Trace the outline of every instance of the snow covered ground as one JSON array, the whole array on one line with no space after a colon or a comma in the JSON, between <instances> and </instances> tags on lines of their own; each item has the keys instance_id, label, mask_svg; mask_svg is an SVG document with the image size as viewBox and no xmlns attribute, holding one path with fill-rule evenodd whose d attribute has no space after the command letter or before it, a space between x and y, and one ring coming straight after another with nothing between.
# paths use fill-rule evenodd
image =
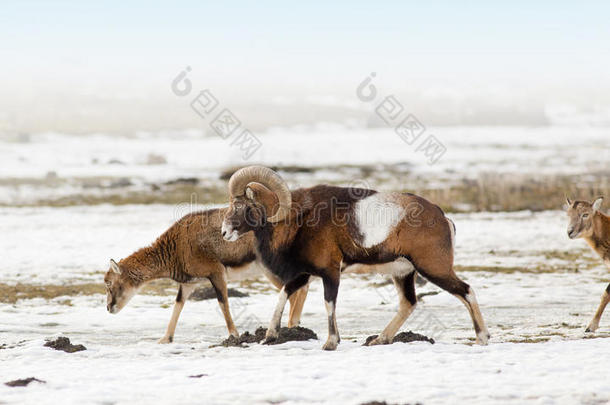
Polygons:
<instances>
[{"instance_id":1,"label":"snow covered ground","mask_svg":"<svg viewBox=\"0 0 610 405\"><path fill-rule=\"evenodd\" d=\"M451 214L458 228L456 265L461 266L460 276L475 288L492 337L489 347L473 346L474 334L466 309L448 293L426 296L403 328L435 337L437 343L396 344L382 347L361 347L367 335L379 333L397 309L393 287L382 285L383 276L345 275L340 289L337 313L342 340L336 353L320 350L326 336L326 320L320 281L313 282L301 323L315 331L320 340L271 346L254 345L248 348L208 348L228 335L215 301L188 302L178 325L174 345L156 345L169 319L174 296L137 295L121 313L112 316L105 311L105 296L99 295L20 300L15 304L0 303L0 353L0 382L33 376L47 382L17 389L0 384L0 403L257 403L358 403L381 399L393 403L533 403L537 404L604 403L610 400L607 359L610 325L607 316L593 339L584 339L584 330L608 281L608 270L597 260L582 241L567 240L564 212L540 212ZM161 205L133 206L102 205L61 208L0 208L3 231L0 241L3 253L0 269L3 283L37 285L100 282L109 257L117 259L150 242L176 219L187 213L190 207ZM232 286L250 293L249 297L230 299L233 316L240 332L267 324L277 298L272 291L253 291L235 282ZM44 339L62 335L86 346L88 350L71 355L43 347ZM439 291L428 283L417 292Z\"/></svg>"},{"instance_id":2,"label":"snow covered ground","mask_svg":"<svg viewBox=\"0 0 610 405\"><path fill-rule=\"evenodd\" d=\"M433 134L448 150L434 166L428 165L426 156L413 145L408 145L390 128L347 128L335 125L322 125L316 128L277 128L257 135L263 145L249 160L268 165L281 164L298 164L308 166L408 162L420 167L421 171L452 171L462 173L474 173L487 170L501 171L563 173L578 173L584 169L605 169L610 155L607 129L582 127L445 127L430 129L424 135ZM1 177L43 177L49 171L56 171L59 176L139 176L155 180L196 174L201 176L227 166L244 164L241 151L229 141L214 135L203 136L201 131L193 130L180 132L146 133L125 137L103 135L75 136L54 133L29 135L23 142L0 142L3 163L0 173ZM148 159L150 154L166 157L167 164L151 165ZM371 148L371 139L376 140Z\"/></svg>"},{"instance_id":3,"label":"snow covered ground","mask_svg":"<svg viewBox=\"0 0 610 405\"><path fill-rule=\"evenodd\" d=\"M508 213L469 213L449 215L457 224L456 267L460 276L474 287L493 338L487 347L473 346L474 334L467 311L458 300L444 292L425 296L403 328L434 337L437 343L396 344L383 347L361 347L367 336L378 333L396 312L396 293L381 275L347 275L342 279L337 312L342 341L336 353L319 349L326 337L326 318L320 282L313 281L301 324L317 332L319 341L245 348L210 348L228 335L215 301L188 302L179 323L174 345L156 345L156 340L164 334L174 297L170 295L139 295L118 315L107 314L102 294L20 299L14 304L0 302L0 382L33 376L47 382L17 389L0 384L0 404L43 403L299 403L358 404L376 399L395 403L585 403L595 404L610 401L607 360L610 325L607 314L598 333L585 340L584 330L608 281L608 270L583 242L567 239L565 214L558 211L536 212L523 211ZM404 143L390 128L363 129L321 125L314 128L277 128L258 135L263 147L246 163L239 150L228 141L196 131L142 134L126 137L35 134L0 140L0 215L1 285L4 289L101 283L109 258L119 259L150 243L179 217L202 207L196 204L162 205L75 205L63 208L36 206L45 199L106 193L124 194L123 182L136 192L176 178L197 177L200 186L220 187L219 174L227 167L252 163L322 168L290 174L291 184L344 180L352 174L349 167L339 174L334 165L404 164L409 175L424 178L442 189L453 179L475 179L483 173L522 175L581 175L582 180L604 178L610 156L607 131L602 128L562 127L532 128L428 128L448 149L436 165L427 165L425 154ZM251 295L230 300L233 317L240 332L266 326L277 299L272 289L248 288L249 284L234 282L230 285ZM65 335L88 350L70 355L43 347L45 339ZM428 283L417 292L434 293L440 290ZM376 175L397 176L380 170Z\"/></svg>"}]
</instances>

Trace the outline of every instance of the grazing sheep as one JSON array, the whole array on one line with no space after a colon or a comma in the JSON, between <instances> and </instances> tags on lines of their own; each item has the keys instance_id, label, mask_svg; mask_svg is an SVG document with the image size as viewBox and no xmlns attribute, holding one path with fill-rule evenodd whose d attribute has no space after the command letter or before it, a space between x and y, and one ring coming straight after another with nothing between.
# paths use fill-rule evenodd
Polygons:
<instances>
[{"instance_id":1,"label":"grazing sheep","mask_svg":"<svg viewBox=\"0 0 610 405\"><path fill-rule=\"evenodd\" d=\"M473 321L478 343L486 345L489 335L472 288L457 277L453 270L453 259L455 228L439 207L413 194L381 193L366 189L334 187L323 185L291 191L281 177L269 168L257 165L238 170L229 181L230 203L222 224L222 235L226 240L239 242L244 237L249 239L253 230L259 260L285 284L280 293L278 304L267 332L267 340L274 340L277 336L286 300L297 290L308 283L310 276L322 277L328 320L329 335L323 349L334 350L340 340L336 322L335 310L341 271L351 264L385 264L393 267L393 281L399 293L400 303L398 313L372 344L388 344L416 306L416 299L414 283L416 272L459 298L467 308Z\"/></svg>"},{"instance_id":2,"label":"grazing sheep","mask_svg":"<svg viewBox=\"0 0 610 405\"><path fill-rule=\"evenodd\" d=\"M608 268L610 268L610 217L601 212L601 206L604 198L598 198L592 203L585 201L576 201L566 200L568 206L567 213L569 220L567 232L570 239L583 238L602 259ZM600 320L605 308L610 300L610 283L603 294L598 309L590 323L586 329L586 332L594 332L598 329Z\"/></svg>"},{"instance_id":3,"label":"grazing sheep","mask_svg":"<svg viewBox=\"0 0 610 405\"><path fill-rule=\"evenodd\" d=\"M151 245L135 252L117 263L112 259L104 279L107 290L107 308L110 313L118 313L144 284L153 280L163 278L170 278L180 284L171 319L164 337L158 343L172 343L177 322L185 302L198 284L206 279L210 281L216 293L219 304L224 316L230 335L239 336L231 317L227 295L226 270L239 272L255 264L255 254L252 236L243 238L237 243L229 243L223 240L220 233L222 219L227 209L223 208L203 211L187 215L175 223ZM307 293L307 285L291 299L290 326L297 326ZM264 268L264 272L278 289L282 289L281 281Z\"/></svg>"}]
</instances>

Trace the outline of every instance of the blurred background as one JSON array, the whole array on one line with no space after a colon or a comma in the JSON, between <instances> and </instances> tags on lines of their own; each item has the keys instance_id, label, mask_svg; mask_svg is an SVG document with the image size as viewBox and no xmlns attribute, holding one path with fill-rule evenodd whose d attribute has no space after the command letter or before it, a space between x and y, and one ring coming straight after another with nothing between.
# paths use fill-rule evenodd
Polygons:
<instances>
[{"instance_id":1,"label":"blurred background","mask_svg":"<svg viewBox=\"0 0 610 405\"><path fill-rule=\"evenodd\" d=\"M257 163L274 166L295 186L324 182L344 184L356 181L378 189L416 191L436 201L449 211L559 209L565 193L584 198L608 192L610 105L609 3L601 1L578 3L565 1L507 2L501 5L480 1L387 2L383 4L357 1L288 3L278 1L248 2L150 2L36 1L3 1L0 16L0 151L0 204L14 206L150 203L224 202L226 177L237 167ZM240 125L231 135L215 131L213 121L225 108ZM205 89L213 98L216 108L206 116L191 105ZM422 131L401 137L396 128L410 114ZM368 77L377 94L373 100L362 100L358 88ZM385 98L393 96L392 122L386 122L376 109L389 110Z\"/></svg>"}]
</instances>

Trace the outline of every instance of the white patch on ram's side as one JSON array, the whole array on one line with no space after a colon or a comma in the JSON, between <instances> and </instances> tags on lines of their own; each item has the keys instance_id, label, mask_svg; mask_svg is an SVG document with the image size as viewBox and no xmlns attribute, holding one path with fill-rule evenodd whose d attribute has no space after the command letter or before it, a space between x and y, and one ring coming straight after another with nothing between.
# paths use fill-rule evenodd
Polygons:
<instances>
[{"instance_id":1,"label":"white patch on ram's side","mask_svg":"<svg viewBox=\"0 0 610 405\"><path fill-rule=\"evenodd\" d=\"M386 240L392 230L395 228L405 215L404 209L401 205L394 201L392 196L387 194L378 193L360 200L355 206L355 217L359 230L362 235L362 246L368 248L381 243Z\"/></svg>"}]
</instances>

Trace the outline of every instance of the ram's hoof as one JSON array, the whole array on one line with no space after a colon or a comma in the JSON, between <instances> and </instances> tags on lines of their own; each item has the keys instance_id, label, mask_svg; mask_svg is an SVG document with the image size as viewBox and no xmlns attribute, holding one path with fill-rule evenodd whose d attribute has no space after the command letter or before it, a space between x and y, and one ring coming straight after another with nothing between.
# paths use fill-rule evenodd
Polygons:
<instances>
[{"instance_id":1,"label":"ram's hoof","mask_svg":"<svg viewBox=\"0 0 610 405\"><path fill-rule=\"evenodd\" d=\"M337 337L329 337L326 342L323 346L323 350L331 351L336 350L338 344L338 340Z\"/></svg>"},{"instance_id":2,"label":"ram's hoof","mask_svg":"<svg viewBox=\"0 0 610 405\"><path fill-rule=\"evenodd\" d=\"M585 333L594 333L598 328L598 326L591 324L586 328Z\"/></svg>"},{"instance_id":3,"label":"ram's hoof","mask_svg":"<svg viewBox=\"0 0 610 405\"><path fill-rule=\"evenodd\" d=\"M278 339L275 337L271 337L267 338L267 336L262 343L266 345L272 344Z\"/></svg>"},{"instance_id":4,"label":"ram's hoof","mask_svg":"<svg viewBox=\"0 0 610 405\"><path fill-rule=\"evenodd\" d=\"M490 338L490 336L489 332L483 332L478 335L477 336L476 340L476 344L485 346L486 345L487 345Z\"/></svg>"},{"instance_id":5,"label":"ram's hoof","mask_svg":"<svg viewBox=\"0 0 610 405\"><path fill-rule=\"evenodd\" d=\"M367 346L382 345L386 345L390 343L390 340L386 337L378 336L378 337L370 341L367 345Z\"/></svg>"},{"instance_id":6,"label":"ram's hoof","mask_svg":"<svg viewBox=\"0 0 610 405\"><path fill-rule=\"evenodd\" d=\"M269 329L268 329L266 333L265 338L263 342L263 344L271 344L275 342L278 339L279 333L276 329L276 331Z\"/></svg>"}]
</instances>

